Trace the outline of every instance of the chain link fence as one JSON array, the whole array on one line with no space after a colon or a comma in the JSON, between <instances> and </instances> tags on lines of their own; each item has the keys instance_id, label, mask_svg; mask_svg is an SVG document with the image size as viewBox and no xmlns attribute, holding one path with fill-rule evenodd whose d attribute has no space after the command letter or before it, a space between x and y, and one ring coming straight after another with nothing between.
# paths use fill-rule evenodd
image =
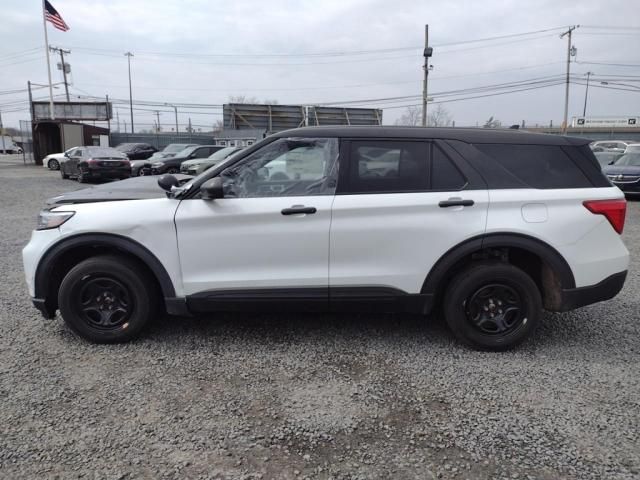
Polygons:
<instances>
[{"instance_id":1,"label":"chain link fence","mask_svg":"<svg viewBox=\"0 0 640 480\"><path fill-rule=\"evenodd\" d=\"M24 120L20 120L20 130L21 142L20 146L22 149L22 154L23 160L25 164L30 163L35 163L33 151L33 144L32 125L31 121Z\"/></svg>"}]
</instances>

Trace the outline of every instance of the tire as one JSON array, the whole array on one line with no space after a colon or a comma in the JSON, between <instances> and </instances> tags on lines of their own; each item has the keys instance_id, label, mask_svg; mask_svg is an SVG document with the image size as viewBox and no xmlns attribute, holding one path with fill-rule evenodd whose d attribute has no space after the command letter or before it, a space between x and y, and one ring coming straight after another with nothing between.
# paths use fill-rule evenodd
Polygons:
<instances>
[{"instance_id":1,"label":"tire","mask_svg":"<svg viewBox=\"0 0 640 480\"><path fill-rule=\"evenodd\" d=\"M58 161L55 159L50 159L47 164L47 167L51 170L58 170L60 169L60 165Z\"/></svg>"},{"instance_id":2,"label":"tire","mask_svg":"<svg viewBox=\"0 0 640 480\"><path fill-rule=\"evenodd\" d=\"M174 167L171 167L167 169L166 173L169 174L175 174L179 173L179 169Z\"/></svg>"},{"instance_id":3,"label":"tire","mask_svg":"<svg viewBox=\"0 0 640 480\"><path fill-rule=\"evenodd\" d=\"M68 176L63 170L61 166L60 168L60 172L62 180L63 179L67 179L69 178L69 174Z\"/></svg>"},{"instance_id":4,"label":"tire","mask_svg":"<svg viewBox=\"0 0 640 480\"><path fill-rule=\"evenodd\" d=\"M83 172L82 168L79 168L78 171L77 179L78 183L86 183L88 179L87 178Z\"/></svg>"},{"instance_id":5,"label":"tire","mask_svg":"<svg viewBox=\"0 0 640 480\"><path fill-rule=\"evenodd\" d=\"M444 300L443 309L446 322L455 336L463 342L475 349L499 351L511 349L525 340L535 329L540 322L542 311L542 302L540 293L536 284L525 272L512 265L500 263L482 263L471 267L458 274L449 284Z\"/></svg>"},{"instance_id":6,"label":"tire","mask_svg":"<svg viewBox=\"0 0 640 480\"><path fill-rule=\"evenodd\" d=\"M155 283L144 272L137 263L126 258L113 255L103 255L90 258L81 262L70 270L64 278L59 289L58 300L61 314L68 327L83 338L95 343L117 343L129 341L137 336L156 313L158 296L154 289L149 287Z\"/></svg>"},{"instance_id":7,"label":"tire","mask_svg":"<svg viewBox=\"0 0 640 480\"><path fill-rule=\"evenodd\" d=\"M143 176L145 175L144 170L144 168L140 168L137 173L137 176Z\"/></svg>"}]
</instances>

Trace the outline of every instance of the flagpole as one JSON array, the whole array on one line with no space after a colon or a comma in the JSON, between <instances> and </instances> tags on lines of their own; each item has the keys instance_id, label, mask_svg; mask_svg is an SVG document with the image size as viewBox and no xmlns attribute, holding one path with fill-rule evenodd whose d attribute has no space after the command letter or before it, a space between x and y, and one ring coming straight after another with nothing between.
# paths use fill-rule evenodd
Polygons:
<instances>
[{"instance_id":1,"label":"flagpole","mask_svg":"<svg viewBox=\"0 0 640 480\"><path fill-rule=\"evenodd\" d=\"M49 53L49 49L47 29L46 20L46 11L45 0L43 0L42 3L43 23L44 27L45 47L48 74L49 90L50 101L49 108L50 118L55 120L54 109L53 92L51 74Z\"/></svg>"}]
</instances>

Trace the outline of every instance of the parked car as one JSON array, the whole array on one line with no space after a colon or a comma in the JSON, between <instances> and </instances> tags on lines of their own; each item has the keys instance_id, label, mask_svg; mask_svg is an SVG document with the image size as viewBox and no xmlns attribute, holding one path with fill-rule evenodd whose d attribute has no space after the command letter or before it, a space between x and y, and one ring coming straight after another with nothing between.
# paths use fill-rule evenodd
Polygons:
<instances>
[{"instance_id":1,"label":"parked car","mask_svg":"<svg viewBox=\"0 0 640 480\"><path fill-rule=\"evenodd\" d=\"M180 172L184 174L195 176L200 174L209 168L216 165L242 149L242 147L225 147L215 152L206 158L200 159L199 158L185 161L181 164Z\"/></svg>"},{"instance_id":2,"label":"parked car","mask_svg":"<svg viewBox=\"0 0 640 480\"><path fill-rule=\"evenodd\" d=\"M186 148L199 145L197 144L185 144L177 143L167 145L164 149L153 154L149 159L151 162L160 160L164 158L170 158L175 156Z\"/></svg>"},{"instance_id":3,"label":"parked car","mask_svg":"<svg viewBox=\"0 0 640 480\"><path fill-rule=\"evenodd\" d=\"M123 143L115 147L115 149L127 155L130 160L142 160L147 159L153 155L158 150L154 147L146 143Z\"/></svg>"},{"instance_id":4,"label":"parked car","mask_svg":"<svg viewBox=\"0 0 640 480\"><path fill-rule=\"evenodd\" d=\"M623 288L630 257L621 237L626 209L624 195L605 178L585 139L493 129L374 127L309 127L276 133L197 177L165 175L157 180L163 191L146 196L126 190L118 196L118 183L52 198L23 252L26 279L33 302L46 318L53 318L58 308L67 326L84 338L98 343L128 341L140 333L162 305L169 314L180 315L222 311L283 309L411 312L424 315L439 306L450 329L462 341L480 349L505 350L525 340L541 321L542 310L565 311L612 298ZM269 173L277 161L279 176ZM138 178L119 183L144 182L148 179Z\"/></svg>"},{"instance_id":5,"label":"parked car","mask_svg":"<svg viewBox=\"0 0 640 480\"><path fill-rule=\"evenodd\" d=\"M638 143L628 144L624 152L625 153L631 153L640 152L640 143Z\"/></svg>"},{"instance_id":6,"label":"parked car","mask_svg":"<svg viewBox=\"0 0 640 480\"><path fill-rule=\"evenodd\" d=\"M43 158L43 167L47 168L50 170L60 170L60 163L66 159L66 154L72 150L78 147L74 147L69 149L64 152L57 153L53 153L48 155Z\"/></svg>"},{"instance_id":7,"label":"parked car","mask_svg":"<svg viewBox=\"0 0 640 480\"><path fill-rule=\"evenodd\" d=\"M155 175L168 173L172 174L180 171L181 164L185 161L193 159L206 158L215 152L224 148L223 146L207 145L199 145L185 148L175 156L170 158L167 158L151 163L151 174Z\"/></svg>"},{"instance_id":8,"label":"parked car","mask_svg":"<svg viewBox=\"0 0 640 480\"><path fill-rule=\"evenodd\" d=\"M601 141L591 142L590 146L593 152L603 152L608 151L620 153L624 153L625 150L628 145L635 142L623 140L603 140Z\"/></svg>"},{"instance_id":9,"label":"parked car","mask_svg":"<svg viewBox=\"0 0 640 480\"><path fill-rule=\"evenodd\" d=\"M603 171L612 183L623 191L627 195L633 196L640 195L640 149L621 155L613 164L603 167Z\"/></svg>"},{"instance_id":10,"label":"parked car","mask_svg":"<svg viewBox=\"0 0 640 480\"><path fill-rule=\"evenodd\" d=\"M151 164L149 160L134 160L130 162L131 166L131 176L136 176L149 175L151 170Z\"/></svg>"},{"instance_id":11,"label":"parked car","mask_svg":"<svg viewBox=\"0 0 640 480\"><path fill-rule=\"evenodd\" d=\"M601 151L597 152L594 152L594 155L598 161L601 167L612 164L619 158L623 155L623 153L608 151Z\"/></svg>"},{"instance_id":12,"label":"parked car","mask_svg":"<svg viewBox=\"0 0 640 480\"><path fill-rule=\"evenodd\" d=\"M75 177L80 184L90 180L101 179L122 179L131 177L131 169L129 160L125 154L111 147L100 147L89 146L85 147L77 147L65 153L66 160L60 164L60 172L63 179L71 177Z\"/></svg>"}]
</instances>

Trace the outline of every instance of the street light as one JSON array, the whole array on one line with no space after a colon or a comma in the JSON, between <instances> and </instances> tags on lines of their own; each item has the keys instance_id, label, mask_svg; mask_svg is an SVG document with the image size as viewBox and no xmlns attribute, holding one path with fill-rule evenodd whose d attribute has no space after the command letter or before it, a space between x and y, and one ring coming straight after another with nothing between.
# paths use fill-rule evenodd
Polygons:
<instances>
[{"instance_id":1,"label":"street light","mask_svg":"<svg viewBox=\"0 0 640 480\"><path fill-rule=\"evenodd\" d=\"M605 85L615 85L629 87L635 89L640 90L640 87L639 87L635 85L623 83L613 82L601 81L600 84Z\"/></svg>"},{"instance_id":2,"label":"street light","mask_svg":"<svg viewBox=\"0 0 640 480\"><path fill-rule=\"evenodd\" d=\"M173 105L174 104L165 103L166 106L173 107L175 116L175 121L176 135L179 131L178 124L178 113L177 106Z\"/></svg>"}]
</instances>

